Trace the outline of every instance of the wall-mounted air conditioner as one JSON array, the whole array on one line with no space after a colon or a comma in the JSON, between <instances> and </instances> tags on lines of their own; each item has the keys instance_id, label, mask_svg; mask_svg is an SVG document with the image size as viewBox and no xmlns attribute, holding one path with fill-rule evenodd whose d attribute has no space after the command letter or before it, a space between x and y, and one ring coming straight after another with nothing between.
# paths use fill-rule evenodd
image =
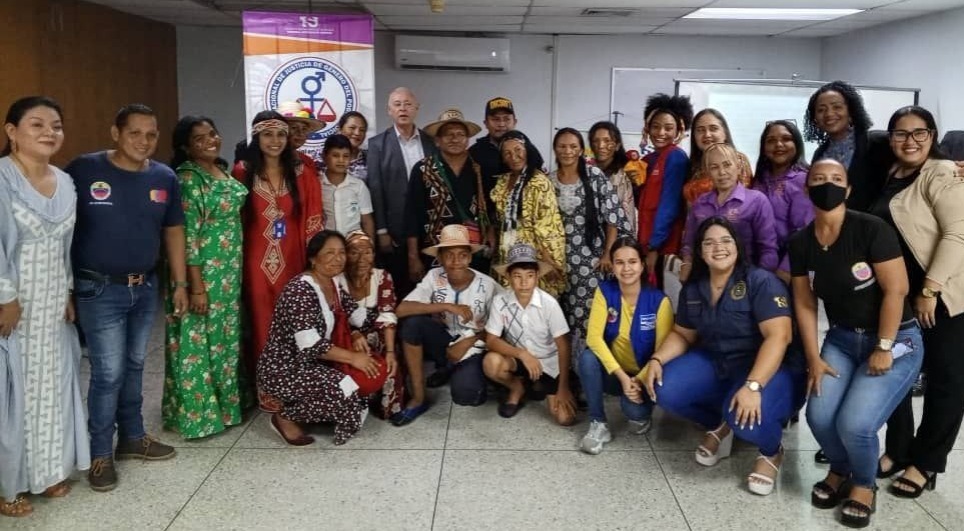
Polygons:
<instances>
[{"instance_id":1,"label":"wall-mounted air conditioner","mask_svg":"<svg viewBox=\"0 0 964 531\"><path fill-rule=\"evenodd\" d=\"M510 46L509 39L501 38L473 38L397 35L395 39L395 61L397 69L410 70L432 70L482 72L508 72L510 68Z\"/></svg>"}]
</instances>

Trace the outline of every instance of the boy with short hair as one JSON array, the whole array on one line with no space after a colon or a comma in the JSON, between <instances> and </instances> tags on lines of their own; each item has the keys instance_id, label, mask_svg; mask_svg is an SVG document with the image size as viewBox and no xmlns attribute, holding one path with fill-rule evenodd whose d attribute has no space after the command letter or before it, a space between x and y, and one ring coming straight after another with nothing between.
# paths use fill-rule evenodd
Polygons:
<instances>
[{"instance_id":1,"label":"boy with short hair","mask_svg":"<svg viewBox=\"0 0 964 531\"><path fill-rule=\"evenodd\" d=\"M487 334L486 346L489 350L483 361L483 369L487 377L508 388L508 397L498 410L500 416L507 418L514 416L521 407L527 384L541 387L546 392L548 408L555 421L562 426L571 425L575 418L575 402L569 387L570 355L569 328L558 301L537 286L539 277L551 269L547 264L538 260L536 250L528 244L518 243L508 251L506 264L494 268L501 274L509 278L511 290L503 291L494 297L485 329Z\"/></svg>"},{"instance_id":2,"label":"boy with short hair","mask_svg":"<svg viewBox=\"0 0 964 531\"><path fill-rule=\"evenodd\" d=\"M320 175L322 190L326 229L335 230L345 235L356 230L363 230L374 242L375 234L375 225L371 197L367 185L361 180L348 174L348 167L351 161L351 142L345 135L337 134L326 139L322 154L324 165Z\"/></svg>"}]
</instances>

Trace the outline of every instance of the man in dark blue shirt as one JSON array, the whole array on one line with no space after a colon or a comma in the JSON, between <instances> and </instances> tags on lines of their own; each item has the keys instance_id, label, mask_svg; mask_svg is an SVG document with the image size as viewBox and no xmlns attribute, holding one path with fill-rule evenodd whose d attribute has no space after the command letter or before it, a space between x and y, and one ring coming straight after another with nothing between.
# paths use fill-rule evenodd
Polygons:
<instances>
[{"instance_id":1,"label":"man in dark blue shirt","mask_svg":"<svg viewBox=\"0 0 964 531\"><path fill-rule=\"evenodd\" d=\"M76 227L73 245L73 268L75 276L75 297L79 322L86 335L91 366L88 406L92 464L88 477L92 490L111 491L118 483L113 458L167 459L175 456L175 450L146 434L141 413L143 369L147 346L158 303L158 277L155 271L163 236L172 281L174 317L182 315L188 307L185 255L184 217L176 176L170 168L150 159L156 150L159 134L155 114L148 106L136 104L122 107L111 130L116 149L83 155L70 163L65 170L73 177L78 194ZM116 425L118 435L116 454L112 444Z\"/></svg>"}]
</instances>

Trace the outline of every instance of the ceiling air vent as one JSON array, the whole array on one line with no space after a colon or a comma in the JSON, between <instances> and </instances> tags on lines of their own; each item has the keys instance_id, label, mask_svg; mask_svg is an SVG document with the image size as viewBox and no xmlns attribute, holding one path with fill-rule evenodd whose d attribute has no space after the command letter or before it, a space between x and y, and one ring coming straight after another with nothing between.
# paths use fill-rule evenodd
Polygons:
<instances>
[{"instance_id":1,"label":"ceiling air vent","mask_svg":"<svg viewBox=\"0 0 964 531\"><path fill-rule=\"evenodd\" d=\"M635 9L617 8L585 8L580 14L581 16L592 17L628 17L635 14L639 11Z\"/></svg>"}]
</instances>

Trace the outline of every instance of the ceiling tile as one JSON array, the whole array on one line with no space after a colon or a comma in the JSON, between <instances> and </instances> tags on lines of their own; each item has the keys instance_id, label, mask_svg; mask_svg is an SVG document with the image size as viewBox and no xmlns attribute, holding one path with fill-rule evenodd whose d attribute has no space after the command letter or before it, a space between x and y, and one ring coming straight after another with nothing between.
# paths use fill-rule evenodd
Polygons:
<instances>
[{"instance_id":1,"label":"ceiling tile","mask_svg":"<svg viewBox=\"0 0 964 531\"><path fill-rule=\"evenodd\" d=\"M805 28L791 31L778 35L781 37L818 38L835 36L851 31L846 29L826 28L813 27L815 28Z\"/></svg>"},{"instance_id":2,"label":"ceiling tile","mask_svg":"<svg viewBox=\"0 0 964 531\"><path fill-rule=\"evenodd\" d=\"M890 4L880 9L911 10L925 10L934 11L964 7L964 0L906 0Z\"/></svg>"},{"instance_id":3,"label":"ceiling tile","mask_svg":"<svg viewBox=\"0 0 964 531\"><path fill-rule=\"evenodd\" d=\"M501 6L495 13L492 6L446 5L443 15L469 16L500 15L525 15L528 9L523 6ZM433 15L430 10L428 2L416 5L373 3L367 3L363 5L372 13L377 16L424 16Z\"/></svg>"},{"instance_id":4,"label":"ceiling tile","mask_svg":"<svg viewBox=\"0 0 964 531\"><path fill-rule=\"evenodd\" d=\"M446 27L454 24L461 25L469 25L473 24L484 25L522 24L523 20L523 16L479 16L469 17L440 14L433 14L422 16L380 16L379 19L388 26L410 26L414 25L429 26L434 26L439 30L445 30Z\"/></svg>"},{"instance_id":5,"label":"ceiling tile","mask_svg":"<svg viewBox=\"0 0 964 531\"><path fill-rule=\"evenodd\" d=\"M893 3L895 0L781 0L777 2L770 0L716 0L710 4L702 7L725 8L808 8L837 9L841 8L856 9L867 9Z\"/></svg>"},{"instance_id":6,"label":"ceiling tile","mask_svg":"<svg viewBox=\"0 0 964 531\"><path fill-rule=\"evenodd\" d=\"M619 34L644 34L649 33L659 27L651 25L602 25L556 24L527 24L523 26L523 33L556 34L591 34L596 35Z\"/></svg>"},{"instance_id":7,"label":"ceiling tile","mask_svg":"<svg viewBox=\"0 0 964 531\"><path fill-rule=\"evenodd\" d=\"M658 34L707 35L731 35L735 36L742 35L775 35L807 26L809 22L803 21L741 21L719 21L691 20L683 19L663 26L654 32Z\"/></svg>"},{"instance_id":8,"label":"ceiling tile","mask_svg":"<svg viewBox=\"0 0 964 531\"><path fill-rule=\"evenodd\" d=\"M635 25L648 26L657 26L669 23L677 19L676 18L634 17L562 17L540 16L528 16L525 20L525 24L544 25L560 25L577 26L581 25L602 26L610 25L617 26L631 26Z\"/></svg>"},{"instance_id":9,"label":"ceiling tile","mask_svg":"<svg viewBox=\"0 0 964 531\"><path fill-rule=\"evenodd\" d=\"M638 8L656 7L659 8L671 8L702 7L712 0L606 0L595 2L591 6L587 0L533 0L532 4L533 8L538 7L577 7L581 8L592 7L621 8L625 7Z\"/></svg>"},{"instance_id":10,"label":"ceiling tile","mask_svg":"<svg viewBox=\"0 0 964 531\"><path fill-rule=\"evenodd\" d=\"M449 31L473 33L481 32L484 33L521 33L521 25L479 25L471 24L462 26L447 26L444 30L438 26L419 26L415 25L409 26L389 26L389 29L395 31L432 32Z\"/></svg>"},{"instance_id":11,"label":"ceiling tile","mask_svg":"<svg viewBox=\"0 0 964 531\"><path fill-rule=\"evenodd\" d=\"M584 5L580 6L565 6L561 7L557 6L536 6L532 7L529 13L532 16L579 16L588 7ZM692 12L695 8L661 7L637 7L633 16L650 16L662 18L676 18ZM612 6L607 2L604 8L627 9L633 9L633 7L616 7Z\"/></svg>"}]
</instances>

